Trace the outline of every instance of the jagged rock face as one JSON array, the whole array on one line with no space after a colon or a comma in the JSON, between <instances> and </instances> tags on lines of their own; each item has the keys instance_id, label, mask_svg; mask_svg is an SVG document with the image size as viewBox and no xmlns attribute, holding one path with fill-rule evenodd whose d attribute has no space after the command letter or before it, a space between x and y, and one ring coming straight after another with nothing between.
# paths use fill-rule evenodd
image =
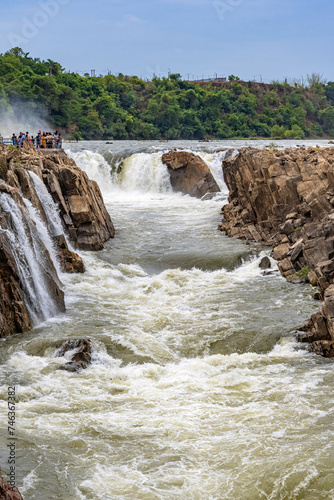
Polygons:
<instances>
[{"instance_id":1,"label":"jagged rock face","mask_svg":"<svg viewBox=\"0 0 334 500\"><path fill-rule=\"evenodd\" d=\"M57 357L61 357L69 352L74 351L71 356L70 361L61 366L59 369L71 372L76 372L87 368L91 364L92 358L92 344L90 339L71 339L64 342L61 346L57 353Z\"/></svg>"},{"instance_id":2,"label":"jagged rock face","mask_svg":"<svg viewBox=\"0 0 334 500\"><path fill-rule=\"evenodd\" d=\"M308 326L309 334L300 336L300 340L313 342L326 341L334 341L334 308L332 308L332 286L334 277L334 148L322 149L310 148L306 150L290 149L278 152L272 152L247 148L240 151L237 156L223 162L224 177L230 191L229 202L223 209L225 219L219 228L230 236L265 242L273 247L272 256L280 261L278 266L283 276L294 281L298 271L310 271L308 276L313 285L318 285L326 298L321 311L312 317ZM326 355L331 351L326 344L322 355ZM318 343L315 352L321 352Z\"/></svg>"},{"instance_id":3,"label":"jagged rock face","mask_svg":"<svg viewBox=\"0 0 334 500\"><path fill-rule=\"evenodd\" d=\"M171 184L174 190L194 197L201 198L208 193L215 193L220 191L219 187L212 175L209 168L203 160L195 154L183 151L171 151L162 155L162 162L167 165L170 176Z\"/></svg>"},{"instance_id":4,"label":"jagged rock face","mask_svg":"<svg viewBox=\"0 0 334 500\"><path fill-rule=\"evenodd\" d=\"M65 310L63 290L50 254L58 261L64 272L84 272L84 266L81 257L69 249L64 234L64 229L68 231L72 244L80 249L99 250L103 248L103 243L114 235L114 228L104 205L101 193L96 183L90 180L64 153L44 155L28 144L22 149L10 152L9 148L0 144L0 337L26 331L36 324ZM37 229L42 225L47 226L50 239L46 241L44 232Z\"/></svg>"},{"instance_id":5,"label":"jagged rock face","mask_svg":"<svg viewBox=\"0 0 334 500\"><path fill-rule=\"evenodd\" d=\"M44 244L39 237L35 224L30 218L28 210L17 188L12 187L0 180L0 288L1 292L0 301L0 338L29 330L38 319L40 321L65 310L64 295L60 281L49 253Z\"/></svg>"},{"instance_id":6,"label":"jagged rock face","mask_svg":"<svg viewBox=\"0 0 334 500\"><path fill-rule=\"evenodd\" d=\"M0 476L0 499L3 500L23 500L23 498L16 487L11 485L3 479L1 475Z\"/></svg>"},{"instance_id":7,"label":"jagged rock face","mask_svg":"<svg viewBox=\"0 0 334 500\"><path fill-rule=\"evenodd\" d=\"M15 261L11 252L10 246L5 233L0 232L0 339L10 335L14 332L23 332L28 331L32 327L22 292L18 270ZM0 221L1 227L5 224Z\"/></svg>"},{"instance_id":8,"label":"jagged rock face","mask_svg":"<svg viewBox=\"0 0 334 500\"><path fill-rule=\"evenodd\" d=\"M31 145L27 144L23 150L17 150L7 156L7 163L15 173L18 169L14 166L18 164L25 169L32 171L42 179L54 201L59 207L65 225L69 233L73 247L84 250L101 250L107 240L114 237L114 226L104 205L101 192L96 182L89 179L86 173L80 170L72 159L68 158L66 154L52 153L52 149L49 155L42 154ZM20 188L24 189L27 181L25 174L18 173ZM11 174L7 174L8 182L13 185L17 182Z\"/></svg>"}]
</instances>

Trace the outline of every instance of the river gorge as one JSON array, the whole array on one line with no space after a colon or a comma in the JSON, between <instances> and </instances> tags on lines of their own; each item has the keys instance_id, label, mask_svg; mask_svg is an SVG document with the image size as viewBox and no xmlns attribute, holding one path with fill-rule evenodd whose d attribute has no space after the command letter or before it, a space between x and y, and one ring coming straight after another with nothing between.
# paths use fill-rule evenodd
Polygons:
<instances>
[{"instance_id":1,"label":"river gorge","mask_svg":"<svg viewBox=\"0 0 334 500\"><path fill-rule=\"evenodd\" d=\"M107 241L100 251L74 249L83 260L85 273L67 274L56 268L65 293L66 312L52 309L52 304L39 305L48 312L32 330L2 339L0 373L1 433L0 466L6 472L7 388L14 385L17 390L17 484L25 500L166 499L220 500L295 499L306 500L334 498L333 475L333 362L309 352L307 345L296 343L296 332L321 306L313 297L315 289L308 284L291 284L282 277L273 258L269 272L258 267L261 259L270 253L270 248L228 237L217 230L222 218L221 210L229 195L221 170L226 148L237 149L245 145L243 141L204 143L188 142L119 142L83 142L65 145L66 154L99 185L108 212L115 227L115 238ZM206 162L221 190L210 199L203 200L173 192L167 168L161 161L163 153L179 146L197 154ZM92 343L92 363L87 369L72 373L59 369L70 355L58 356L61 342L74 338L89 338ZM50 207L46 210L55 225L60 222ZM266 142L256 141L255 147L264 147Z\"/></svg>"}]
</instances>

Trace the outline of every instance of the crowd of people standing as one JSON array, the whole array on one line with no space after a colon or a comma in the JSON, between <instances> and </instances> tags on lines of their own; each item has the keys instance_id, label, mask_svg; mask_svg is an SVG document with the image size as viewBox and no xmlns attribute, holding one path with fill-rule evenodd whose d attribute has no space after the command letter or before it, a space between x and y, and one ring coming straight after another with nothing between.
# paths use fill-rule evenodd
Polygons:
<instances>
[{"instance_id":1,"label":"crowd of people standing","mask_svg":"<svg viewBox=\"0 0 334 500\"><path fill-rule=\"evenodd\" d=\"M43 132L39 131L35 137L29 135L29 132L23 133L21 132L17 137L14 133L12 136L12 145L18 148L22 147L25 141L31 142L38 149L53 149L62 147L62 139L61 134L57 131L52 134L51 132Z\"/></svg>"}]
</instances>

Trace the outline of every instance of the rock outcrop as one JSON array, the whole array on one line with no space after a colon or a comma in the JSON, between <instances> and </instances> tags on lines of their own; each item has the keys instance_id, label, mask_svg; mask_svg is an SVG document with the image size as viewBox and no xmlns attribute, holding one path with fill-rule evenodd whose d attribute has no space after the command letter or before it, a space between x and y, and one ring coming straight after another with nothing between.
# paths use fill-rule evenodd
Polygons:
<instances>
[{"instance_id":1,"label":"rock outcrop","mask_svg":"<svg viewBox=\"0 0 334 500\"><path fill-rule=\"evenodd\" d=\"M18 269L8 241L4 232L0 232L0 338L5 337L17 332L24 332L28 330L32 327L27 308L24 299L22 289L20 285L20 279ZM3 227L3 223L0 219L0 226Z\"/></svg>"},{"instance_id":2,"label":"rock outcrop","mask_svg":"<svg viewBox=\"0 0 334 500\"><path fill-rule=\"evenodd\" d=\"M311 342L315 352L321 353L321 341L324 347L322 354L327 356L334 351L327 343L334 341L334 181L334 148L322 149L288 149L277 152L245 148L235 157L223 161L224 177L230 192L229 197L229 204L223 207L224 219L220 227L229 236L265 243L273 247L272 256L279 261L278 266L283 276L292 281L307 279L311 284L319 286L324 300L322 310L312 317L307 327L309 334L299 336L299 340Z\"/></svg>"},{"instance_id":3,"label":"rock outcrop","mask_svg":"<svg viewBox=\"0 0 334 500\"><path fill-rule=\"evenodd\" d=\"M57 353L57 357L61 357L66 355L66 353L70 353L74 351L71 355L70 360L58 369L65 370L71 372L76 372L87 368L91 364L92 358L92 344L90 339L71 339L64 342L60 347Z\"/></svg>"},{"instance_id":4,"label":"rock outcrop","mask_svg":"<svg viewBox=\"0 0 334 500\"><path fill-rule=\"evenodd\" d=\"M74 247L84 250L101 250L107 240L114 237L114 226L105 207L100 189L95 181L89 179L86 173L77 167L73 159L68 158L65 153L57 154L51 151L49 155L42 154L29 143L25 143L25 147L8 154L4 157L7 169L14 171L19 178L21 188L27 178L24 172L21 179L17 171L23 169L32 171L42 179L54 201L58 206L64 223ZM7 172L8 182L17 185L12 175ZM31 192L30 185L27 192ZM15 166L19 164L19 169Z\"/></svg>"},{"instance_id":5,"label":"rock outcrop","mask_svg":"<svg viewBox=\"0 0 334 500\"><path fill-rule=\"evenodd\" d=\"M36 323L65 310L63 290L51 255L56 252L59 265L66 272L85 272L82 258L67 245L68 240L74 248L86 250L102 250L105 241L114 236L114 226L104 205L101 193L96 183L88 178L65 153L56 154L51 151L48 155L40 153L31 144L27 144L20 150L13 150L0 144L0 338L30 330ZM47 242L40 230L41 223L47 230L50 238Z\"/></svg>"},{"instance_id":6,"label":"rock outcrop","mask_svg":"<svg viewBox=\"0 0 334 500\"><path fill-rule=\"evenodd\" d=\"M201 198L208 193L215 193L220 191L219 187L211 173L209 168L203 160L195 154L183 151L171 151L162 155L162 162L167 165L170 176L171 184L174 191L180 192L199 198Z\"/></svg>"},{"instance_id":7,"label":"rock outcrop","mask_svg":"<svg viewBox=\"0 0 334 500\"><path fill-rule=\"evenodd\" d=\"M11 486L8 482L5 481L1 475L0 476L0 500L23 500L23 498L18 490L15 486Z\"/></svg>"},{"instance_id":8,"label":"rock outcrop","mask_svg":"<svg viewBox=\"0 0 334 500\"><path fill-rule=\"evenodd\" d=\"M0 303L0 338L29 330L35 323L65 310L64 295L58 275L49 253L39 235L34 222L30 217L28 209L17 187L12 187L0 180L0 288L1 292Z\"/></svg>"}]
</instances>

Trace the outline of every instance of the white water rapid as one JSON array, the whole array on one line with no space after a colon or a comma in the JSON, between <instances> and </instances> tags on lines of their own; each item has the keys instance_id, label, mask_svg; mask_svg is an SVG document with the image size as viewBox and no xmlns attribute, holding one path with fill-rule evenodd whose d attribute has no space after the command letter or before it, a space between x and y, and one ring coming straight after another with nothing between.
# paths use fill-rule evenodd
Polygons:
<instances>
[{"instance_id":1,"label":"white water rapid","mask_svg":"<svg viewBox=\"0 0 334 500\"><path fill-rule=\"evenodd\" d=\"M213 144L187 143L182 146L200 155L208 163L222 190L213 200L202 201L172 192L166 170L161 161L162 152L183 144L119 142L110 145L93 142L67 145L67 153L99 184L116 229L115 239L107 243L103 252L83 252L86 274L64 277L67 312L42 324L29 333L9 338L2 342L0 373L1 429L6 437L7 385L17 387L18 485L26 500L260 500L326 500L334 498L333 465L334 428L332 394L334 379L332 362L314 355L296 343L294 333L320 306L312 298L312 287L290 284L283 279L272 261L272 273L264 275L257 264L265 253L262 248L225 237L217 228L228 193L222 176L221 163L227 143ZM58 343L69 338L91 338L94 346L93 364L85 370L71 374L58 369L67 359L56 357ZM0 446L0 465L6 465L6 447Z\"/></svg>"}]
</instances>

